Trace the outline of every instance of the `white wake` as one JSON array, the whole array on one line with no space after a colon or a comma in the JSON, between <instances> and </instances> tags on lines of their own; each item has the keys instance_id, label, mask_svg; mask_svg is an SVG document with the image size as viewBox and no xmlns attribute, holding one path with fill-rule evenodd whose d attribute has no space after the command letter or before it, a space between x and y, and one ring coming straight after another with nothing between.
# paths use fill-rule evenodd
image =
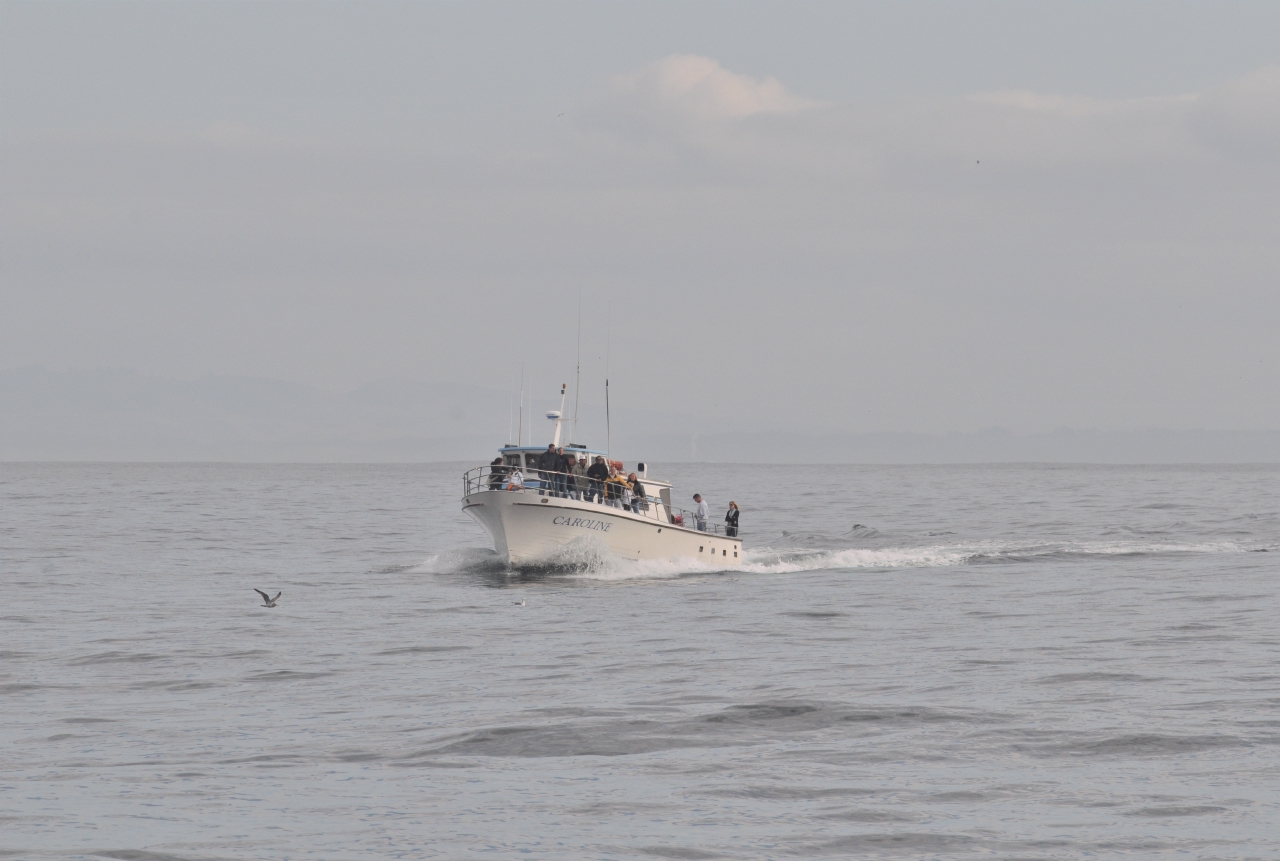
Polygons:
<instances>
[{"instance_id":1,"label":"white wake","mask_svg":"<svg viewBox=\"0 0 1280 861\"><path fill-rule=\"evenodd\" d=\"M607 581L672 578L729 571L763 574L782 574L835 569L858 570L881 570L946 567L979 563L1010 563L1048 557L1116 557L1157 554L1247 553L1250 549L1231 542L1174 543L1170 542L1070 542L1017 543L993 541L911 547L816 549L765 547L745 550L742 560L709 562L690 557L656 560L632 560L615 557L597 539L578 539L529 569L558 577ZM440 574L469 573L492 573L508 570L490 549L465 548L437 553L413 568L414 572Z\"/></svg>"}]
</instances>

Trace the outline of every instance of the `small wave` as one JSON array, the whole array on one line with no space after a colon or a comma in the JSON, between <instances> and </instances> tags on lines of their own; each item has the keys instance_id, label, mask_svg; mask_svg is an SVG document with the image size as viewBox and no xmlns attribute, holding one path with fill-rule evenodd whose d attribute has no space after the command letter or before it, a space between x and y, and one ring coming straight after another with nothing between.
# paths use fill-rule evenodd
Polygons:
<instances>
[{"instance_id":1,"label":"small wave","mask_svg":"<svg viewBox=\"0 0 1280 861\"><path fill-rule=\"evenodd\" d=\"M1251 746L1252 741L1241 737L1225 735L1179 735L1155 733L1138 733L1117 736L1024 747L1016 744L1015 749L1025 749L1029 752L1044 755L1123 757L1180 755L1199 753L1226 748Z\"/></svg>"},{"instance_id":2,"label":"small wave","mask_svg":"<svg viewBox=\"0 0 1280 861\"><path fill-rule=\"evenodd\" d=\"M702 861L702 859L719 859L726 856L719 854L686 847L662 846L642 846L636 848L640 853L658 858L671 859L675 861Z\"/></svg>"},{"instance_id":3,"label":"small wave","mask_svg":"<svg viewBox=\"0 0 1280 861\"><path fill-rule=\"evenodd\" d=\"M334 674L328 671L312 672L282 670L251 674L244 680L254 682L277 682L314 679Z\"/></svg>"},{"instance_id":4,"label":"small wave","mask_svg":"<svg viewBox=\"0 0 1280 861\"><path fill-rule=\"evenodd\" d=\"M0 684L0 694L8 695L44 689L57 686L32 683L9 683L7 684Z\"/></svg>"},{"instance_id":5,"label":"small wave","mask_svg":"<svg viewBox=\"0 0 1280 861\"><path fill-rule=\"evenodd\" d=\"M374 654L384 656L389 656L419 654L430 654L443 652L460 651L469 649L471 647L456 645L437 645L433 646L412 646L396 648L380 651Z\"/></svg>"},{"instance_id":6,"label":"small wave","mask_svg":"<svg viewBox=\"0 0 1280 861\"><path fill-rule=\"evenodd\" d=\"M490 726L440 738L424 748L394 758L401 764L411 764L416 760L463 756L515 758L632 756L692 747L711 748L757 744L766 739L794 739L799 735L824 731L855 735L892 731L919 724L956 721L988 724L993 718L989 713L896 706L858 707L843 703L781 700L733 705L709 713L680 715L668 719L630 715L601 719L590 715L553 722Z\"/></svg>"},{"instance_id":7,"label":"small wave","mask_svg":"<svg viewBox=\"0 0 1280 861\"><path fill-rule=\"evenodd\" d=\"M102 850L91 853L95 856L116 861L192 861L192 856L183 856L167 853L158 853L141 850Z\"/></svg>"},{"instance_id":8,"label":"small wave","mask_svg":"<svg viewBox=\"0 0 1280 861\"><path fill-rule=\"evenodd\" d=\"M134 653L119 651L107 651L69 661L72 666L86 666L102 664L123 663L142 663L166 660L171 656L161 654L141 653Z\"/></svg>"},{"instance_id":9,"label":"small wave","mask_svg":"<svg viewBox=\"0 0 1280 861\"><path fill-rule=\"evenodd\" d=\"M1221 813L1226 812L1229 808L1213 805L1188 805L1183 806L1147 807L1123 814L1134 817L1151 817L1166 818Z\"/></svg>"},{"instance_id":10,"label":"small wave","mask_svg":"<svg viewBox=\"0 0 1280 861\"><path fill-rule=\"evenodd\" d=\"M1112 682L1121 683L1157 681L1156 678L1129 673L1096 672L1062 673L1049 676L1036 680L1036 684L1055 685L1077 683L1097 682L1106 683Z\"/></svg>"}]
</instances>

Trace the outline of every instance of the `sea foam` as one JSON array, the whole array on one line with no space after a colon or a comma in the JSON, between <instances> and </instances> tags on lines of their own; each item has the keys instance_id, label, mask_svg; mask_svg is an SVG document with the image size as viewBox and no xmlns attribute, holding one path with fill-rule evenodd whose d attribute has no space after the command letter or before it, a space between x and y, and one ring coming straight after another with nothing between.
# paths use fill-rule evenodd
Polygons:
<instances>
[{"instance_id":1,"label":"sea foam","mask_svg":"<svg viewBox=\"0 0 1280 861\"><path fill-rule=\"evenodd\" d=\"M906 547L812 549L808 548L764 547L745 550L742 560L707 562L694 557L642 560L630 560L613 555L597 537L584 537L571 542L537 563L518 567L520 571L568 578L607 581L671 578L730 571L760 574L785 574L835 569L872 570L949 567L956 565L1014 563L1033 558L1233 553L1248 552L1251 548L1228 542L1178 544L1169 542L982 542ZM413 568L417 572L435 574L490 573L512 570L499 561L496 552L483 548L462 548L434 554Z\"/></svg>"}]
</instances>

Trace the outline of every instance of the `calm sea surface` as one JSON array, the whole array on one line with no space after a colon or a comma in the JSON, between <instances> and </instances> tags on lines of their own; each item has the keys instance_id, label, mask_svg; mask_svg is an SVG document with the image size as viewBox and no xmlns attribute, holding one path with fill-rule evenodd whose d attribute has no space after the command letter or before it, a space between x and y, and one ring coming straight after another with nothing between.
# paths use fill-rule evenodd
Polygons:
<instances>
[{"instance_id":1,"label":"calm sea surface","mask_svg":"<svg viewBox=\"0 0 1280 861\"><path fill-rule=\"evenodd\" d=\"M0 854L21 858L209 859L524 858L1280 858L1280 467L855 467L682 465L653 471L675 480L681 498L700 490L718 512L736 498L749 551L741 570L600 562L584 570L520 575L495 565L483 533L458 510L462 466L52 465L0 464ZM263 609L253 587L284 591L278 609Z\"/></svg>"}]
</instances>

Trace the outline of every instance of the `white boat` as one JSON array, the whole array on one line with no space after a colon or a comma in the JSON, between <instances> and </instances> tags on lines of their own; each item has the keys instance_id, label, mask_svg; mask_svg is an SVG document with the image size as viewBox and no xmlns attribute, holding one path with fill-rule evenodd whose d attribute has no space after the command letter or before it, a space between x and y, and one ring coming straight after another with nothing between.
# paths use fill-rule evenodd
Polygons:
<instances>
[{"instance_id":1,"label":"white boat","mask_svg":"<svg viewBox=\"0 0 1280 861\"><path fill-rule=\"evenodd\" d=\"M636 499L633 508L624 508L622 498L605 499L602 494L566 492L564 485L573 486L572 477L558 485L554 476L539 469L538 463L547 448L508 444L500 449L502 464L477 467L465 472L462 508L486 530L504 563L517 567L569 564L583 555L576 552L602 549L619 558L640 560L689 558L709 565L737 566L743 550L739 536L727 534L723 524L707 522L703 531L698 529L693 513L672 506L672 484L648 476L645 464L639 462L634 470L646 489L644 500ZM589 464L607 453L571 443L564 446L564 454L587 458ZM557 423L552 445L559 446L561 413L552 411L546 415ZM523 486L513 486L510 480L517 469L521 471ZM621 462L611 461L621 471Z\"/></svg>"}]
</instances>

